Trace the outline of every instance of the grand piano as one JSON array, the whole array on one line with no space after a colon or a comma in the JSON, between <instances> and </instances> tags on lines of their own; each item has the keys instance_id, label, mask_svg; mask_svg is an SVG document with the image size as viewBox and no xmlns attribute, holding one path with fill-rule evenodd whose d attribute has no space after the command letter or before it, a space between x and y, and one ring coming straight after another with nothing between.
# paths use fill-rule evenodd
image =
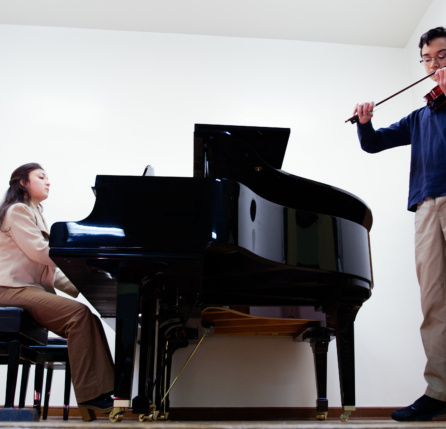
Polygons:
<instances>
[{"instance_id":1,"label":"grand piano","mask_svg":"<svg viewBox=\"0 0 446 429\"><path fill-rule=\"evenodd\" d=\"M166 410L165 386L170 380L169 366L174 351L198 336L197 330L190 327L190 322L209 306L306 306L322 311L337 343L341 396L345 420L355 405L354 322L358 310L371 295L373 284L369 238L373 215L367 205L352 194L328 185L292 175L280 170L291 130L284 128L254 127L196 124L194 135L194 177L114 176L98 175L94 187L96 199L91 215L80 221L56 222L50 230L50 256L102 316L116 318L115 382L114 407L109 420L118 421L128 409L140 416L140 420L162 418L161 406ZM132 399L132 385L138 327L140 332L138 395ZM167 353L161 341L168 342Z\"/></svg>"}]
</instances>

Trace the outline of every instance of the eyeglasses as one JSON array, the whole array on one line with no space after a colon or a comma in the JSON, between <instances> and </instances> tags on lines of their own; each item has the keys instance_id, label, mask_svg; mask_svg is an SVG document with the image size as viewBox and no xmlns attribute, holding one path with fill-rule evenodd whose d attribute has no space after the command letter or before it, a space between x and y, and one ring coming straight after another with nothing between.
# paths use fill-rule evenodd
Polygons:
<instances>
[{"instance_id":1,"label":"eyeglasses","mask_svg":"<svg viewBox=\"0 0 446 429\"><path fill-rule=\"evenodd\" d=\"M446 58L446 52L443 52L443 53L436 55L438 56L430 57L426 57L420 60L420 63L429 64L434 60L438 63Z\"/></svg>"}]
</instances>

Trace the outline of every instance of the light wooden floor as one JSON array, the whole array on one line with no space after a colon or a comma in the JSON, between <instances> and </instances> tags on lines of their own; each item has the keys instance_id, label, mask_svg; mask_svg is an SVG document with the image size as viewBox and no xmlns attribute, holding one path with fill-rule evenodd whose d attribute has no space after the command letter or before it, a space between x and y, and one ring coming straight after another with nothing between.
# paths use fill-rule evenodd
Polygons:
<instances>
[{"instance_id":1,"label":"light wooden floor","mask_svg":"<svg viewBox=\"0 0 446 429\"><path fill-rule=\"evenodd\" d=\"M344 423L338 420L314 421L255 421L245 422L241 421L217 422L174 422L170 421L164 422L145 422L141 423L135 420L112 423L107 419L90 422L84 422L77 418L66 421L52 418L46 421L34 422L0 422L0 428L27 428L52 429L56 428L71 429L93 429L97 428L120 429L232 429L331 429L392 429L415 428L446 428L446 422L422 422L406 423L396 422L392 420L366 420L352 419Z\"/></svg>"}]
</instances>

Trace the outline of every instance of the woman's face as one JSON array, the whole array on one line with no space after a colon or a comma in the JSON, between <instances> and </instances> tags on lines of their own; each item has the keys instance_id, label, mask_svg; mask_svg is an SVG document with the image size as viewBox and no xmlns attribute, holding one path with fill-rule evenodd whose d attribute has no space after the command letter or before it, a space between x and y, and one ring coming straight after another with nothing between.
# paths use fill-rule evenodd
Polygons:
<instances>
[{"instance_id":1,"label":"woman's face","mask_svg":"<svg viewBox=\"0 0 446 429\"><path fill-rule=\"evenodd\" d=\"M28 192L31 201L36 205L37 205L48 197L50 184L47 176L44 170L40 169L36 169L29 173L29 182L24 185Z\"/></svg>"}]
</instances>

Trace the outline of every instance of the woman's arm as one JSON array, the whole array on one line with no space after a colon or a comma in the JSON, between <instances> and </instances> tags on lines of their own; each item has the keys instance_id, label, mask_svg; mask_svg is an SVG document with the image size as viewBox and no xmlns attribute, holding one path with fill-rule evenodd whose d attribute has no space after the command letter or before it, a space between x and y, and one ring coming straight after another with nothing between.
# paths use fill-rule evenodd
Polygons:
<instances>
[{"instance_id":1,"label":"woman's arm","mask_svg":"<svg viewBox=\"0 0 446 429\"><path fill-rule=\"evenodd\" d=\"M49 248L48 241L44 236L42 230L37 226L36 216L31 208L24 204L19 204L11 206L6 215L2 226L2 230L8 233L18 246L28 258L41 264L53 267L58 267L49 256Z\"/></svg>"}]
</instances>

